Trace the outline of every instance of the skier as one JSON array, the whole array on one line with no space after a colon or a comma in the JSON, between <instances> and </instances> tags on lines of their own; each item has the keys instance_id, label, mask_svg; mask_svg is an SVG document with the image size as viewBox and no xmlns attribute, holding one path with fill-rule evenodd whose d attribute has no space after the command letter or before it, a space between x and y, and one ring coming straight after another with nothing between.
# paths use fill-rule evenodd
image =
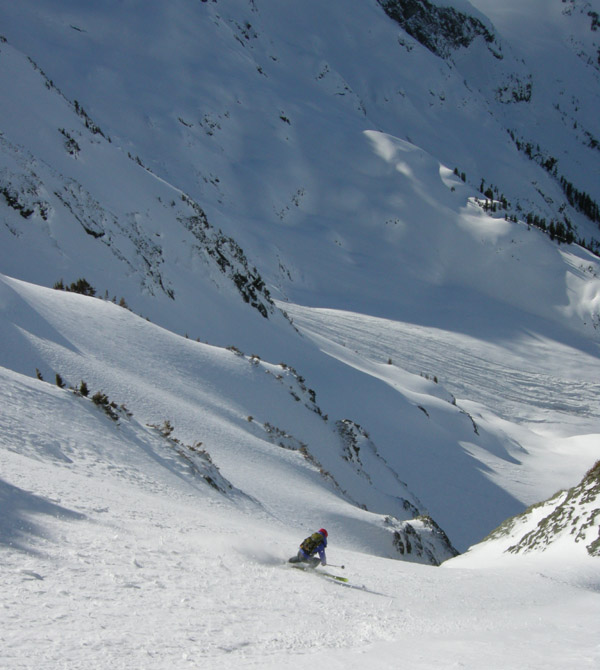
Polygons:
<instances>
[{"instance_id":1,"label":"skier","mask_svg":"<svg viewBox=\"0 0 600 670\"><path fill-rule=\"evenodd\" d=\"M328 532L322 528L308 537L301 543L297 555L289 559L289 563L307 563L309 567L313 568L320 564L326 566L326 558L325 549L327 545ZM318 558L314 555L318 553Z\"/></svg>"}]
</instances>

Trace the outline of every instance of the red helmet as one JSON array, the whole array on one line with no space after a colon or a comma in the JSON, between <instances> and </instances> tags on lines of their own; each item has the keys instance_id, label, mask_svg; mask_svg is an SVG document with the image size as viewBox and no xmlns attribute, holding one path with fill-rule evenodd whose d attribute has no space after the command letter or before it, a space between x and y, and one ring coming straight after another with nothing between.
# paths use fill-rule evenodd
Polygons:
<instances>
[{"instance_id":1,"label":"red helmet","mask_svg":"<svg viewBox=\"0 0 600 670\"><path fill-rule=\"evenodd\" d=\"M321 533L326 539L328 536L328 532L324 528L322 528L317 532Z\"/></svg>"}]
</instances>

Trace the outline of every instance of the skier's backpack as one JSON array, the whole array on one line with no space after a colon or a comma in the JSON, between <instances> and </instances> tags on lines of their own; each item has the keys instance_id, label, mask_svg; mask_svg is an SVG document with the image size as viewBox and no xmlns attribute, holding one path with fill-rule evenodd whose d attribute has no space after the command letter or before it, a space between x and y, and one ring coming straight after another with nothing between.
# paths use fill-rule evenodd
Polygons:
<instances>
[{"instance_id":1,"label":"skier's backpack","mask_svg":"<svg viewBox=\"0 0 600 670\"><path fill-rule=\"evenodd\" d=\"M300 547L306 554L311 555L315 552L318 546L322 543L324 539L320 532L315 532L301 543Z\"/></svg>"}]
</instances>

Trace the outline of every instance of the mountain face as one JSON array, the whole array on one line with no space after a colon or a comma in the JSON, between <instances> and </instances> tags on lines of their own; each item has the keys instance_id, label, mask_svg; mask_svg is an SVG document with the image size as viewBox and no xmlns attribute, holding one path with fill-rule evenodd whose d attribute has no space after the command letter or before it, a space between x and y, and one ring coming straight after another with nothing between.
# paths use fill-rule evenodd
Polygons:
<instances>
[{"instance_id":1,"label":"mountain face","mask_svg":"<svg viewBox=\"0 0 600 670\"><path fill-rule=\"evenodd\" d=\"M438 6L426 0L378 0L387 15L399 24L403 30L433 53L443 58L447 58L456 50L462 47L467 49L477 37L482 37L488 44L495 42L495 37L481 20L457 10L453 7L443 6Z\"/></svg>"},{"instance_id":2,"label":"mountain face","mask_svg":"<svg viewBox=\"0 0 600 670\"><path fill-rule=\"evenodd\" d=\"M323 517L322 523L336 529L337 544L364 536L370 551L383 556L436 566L457 553L449 539L362 427L348 419L333 421L319 406L315 392L294 368L284 363L274 365L234 348L218 348L177 336L108 301L74 291L51 290L3 277L0 283L3 389L3 412L10 427L1 438L2 455L12 464L33 459L59 478L56 467L66 467L70 481L89 476L90 463L97 463L105 476L116 469L118 484L135 487L141 482L176 480L175 490L187 491L200 506L211 500L260 518L267 514L280 527L292 527L301 518ZM344 524L334 521L339 513L349 516ZM32 368L37 379L25 374Z\"/></svg>"},{"instance_id":3,"label":"mountain face","mask_svg":"<svg viewBox=\"0 0 600 670\"><path fill-rule=\"evenodd\" d=\"M597 433L598 336L600 325L599 209L600 151L598 15L589 2L357 0L291 3L262 0L80 3L24 0L3 4L0 69L0 272L4 277L2 366L18 375L62 376L76 389L82 374L111 396L123 388L141 423L163 424L147 390L152 380L130 369L126 385L116 372L126 363L89 333L93 346L61 322L90 321L102 330L102 309L71 302L72 296L30 287L71 287L83 278L99 298L119 303L168 331L219 347L214 357L228 356L211 389L199 360L175 366L194 396L183 410L172 397L163 410L178 417L178 439L194 445L198 428L188 413L245 417L224 442L221 424L212 423L210 457L231 488L263 503L264 494L252 487L257 470L240 466L275 448L282 459L302 457L349 506L377 516L365 522L393 555L438 563L473 544L508 516L555 490L557 478L573 483L592 460L586 436ZM131 323L119 330L121 342L146 332ZM246 380L259 371L268 382L264 394ZM257 441L256 451L239 454L234 444ZM146 354L150 363L165 355L158 346ZM225 375L237 350L236 375ZM180 350L168 337L163 350ZM88 352L74 363L73 351Z\"/></svg>"},{"instance_id":4,"label":"mountain face","mask_svg":"<svg viewBox=\"0 0 600 670\"><path fill-rule=\"evenodd\" d=\"M501 553L517 555L524 554L563 552L567 555L570 549L574 549L579 553L586 552L591 556L600 556L600 462L597 462L587 473L579 484L569 489L557 492L552 498L531 507L521 514L509 519L493 532L480 544L470 549L473 557L483 554L487 557Z\"/></svg>"},{"instance_id":5,"label":"mountain face","mask_svg":"<svg viewBox=\"0 0 600 670\"><path fill-rule=\"evenodd\" d=\"M516 544L507 549L511 553L525 553L546 548L559 540L562 535L570 535L573 542L584 544L589 556L600 556L600 461L589 471L579 485L559 494L542 506L546 511L552 510L538 523L537 527L523 535Z\"/></svg>"},{"instance_id":6,"label":"mountain face","mask_svg":"<svg viewBox=\"0 0 600 670\"><path fill-rule=\"evenodd\" d=\"M509 244L526 227L535 234L523 236L523 243L579 241L596 250L598 236L598 75L594 23L585 3L555 3L551 12L525 15L525 23L552 37L552 44L523 41L517 27L486 2L403 2L303 3L301 10L273 2L185 3L111 6L110 11L25 1L5 10L3 56L6 91L19 81L4 117L2 198L5 206L4 244L25 248L13 238L34 217L47 232L50 213L84 228L93 249L109 246L123 271L113 273L109 294L126 293L139 312L162 319L154 301L137 298L157 290L180 301L183 293L159 236L162 222L195 215L168 211L169 203L185 197L197 205L216 236L208 263L193 261L188 286L223 271L248 303L269 312L266 286L272 298L362 309L365 300L379 315L394 314L397 306L414 319L424 300L434 301L441 280L520 307L518 291L499 292L497 279L481 282L480 272L465 274L459 248L481 259L481 270L497 262L495 250L480 249L481 238L462 224L463 214L482 214L482 226L500 231ZM61 263L70 281L86 271L93 285L106 283L88 259L73 260L61 241L36 258L34 275L15 262L4 269L10 274L52 286ZM548 277L539 277L546 317L555 318L557 297ZM201 327L188 313L163 323L183 333ZM136 180L114 168L117 153L120 166L128 155L139 168ZM500 269L527 286L532 280L520 267ZM598 317L585 309L578 327L590 328ZM110 237L100 229L116 219L121 229ZM176 189L173 195L160 194L159 179ZM403 286L402 296L390 299L390 285ZM464 292L451 309L464 311ZM45 115L26 108L32 106L48 106ZM96 194L99 180L111 186ZM297 40L299 26L310 39ZM186 246L204 247L192 238ZM49 198L36 195L43 187Z\"/></svg>"}]
</instances>

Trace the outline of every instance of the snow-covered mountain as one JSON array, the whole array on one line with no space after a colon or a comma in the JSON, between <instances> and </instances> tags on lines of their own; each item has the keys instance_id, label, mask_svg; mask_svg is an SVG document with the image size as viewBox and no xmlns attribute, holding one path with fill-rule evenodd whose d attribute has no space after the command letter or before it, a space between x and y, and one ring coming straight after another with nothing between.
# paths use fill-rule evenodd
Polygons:
<instances>
[{"instance_id":1,"label":"snow-covered mountain","mask_svg":"<svg viewBox=\"0 0 600 670\"><path fill-rule=\"evenodd\" d=\"M66 643L69 667L90 667L76 640L94 647L94 666L182 667L199 659L220 667L292 667L303 653L352 668L351 651L377 645L381 667L394 667L399 643L415 667L437 667L451 644L469 667L532 667L550 646L555 667L569 665L549 603L561 596L569 612L590 616L562 639L580 665L598 658L586 635L597 611L594 551L582 556L580 539L598 526L597 488L578 483L599 457L600 210L599 6L583 0L339 0L293 3L258 0L76 3L68 0L0 2L0 342L0 502L0 547L9 569L0 641L9 667L61 666L66 660L19 630L24 619ZM355 571L346 589L280 567L305 535L324 524L330 531L330 558ZM548 625L528 652L504 649L516 622L520 642L536 637L535 619ZM48 623L17 595L25 587L54 612ZM510 532L451 561L511 517ZM560 550L502 555L505 544L536 549L541 539ZM83 623L90 600L101 604L98 622ZM199 632L190 623L202 611L212 613ZM572 580L565 586L556 575L568 564ZM479 654L466 631L492 652ZM519 517L527 507L576 486ZM142 627L129 610L149 614ZM515 589L504 593L507 566ZM444 606L424 606L437 592ZM428 655L418 637L429 630ZM551 583L535 577L541 564ZM332 624L321 608L339 615Z\"/></svg>"},{"instance_id":2,"label":"snow-covered mountain","mask_svg":"<svg viewBox=\"0 0 600 670\"><path fill-rule=\"evenodd\" d=\"M215 483L224 475L228 483L216 487L226 495L231 487L271 511L281 522L294 523L294 507L318 482L330 496L336 494L373 526L372 550L392 558L405 556L434 565L456 554L446 537L426 515L423 506L378 451L364 429L349 420L325 416L313 391L296 370L283 362L274 366L255 355L247 356L235 348L223 349L182 338L158 327L110 302L4 279L2 286L3 313L10 317L3 322L3 356L19 362L2 361L6 368L34 369L42 379L49 369L59 375L62 383L71 387L89 412L95 405L106 408L110 418L128 425L127 414L119 411L121 404L145 425L154 426L187 466L190 458L204 479ZM424 527L425 546L410 548L403 539L405 533L417 534L410 525L417 516L416 528ZM76 436L45 437L37 447L46 455L46 444L74 443ZM316 505L310 515L325 515L324 503L315 492L303 506ZM15 392L17 404L5 412L14 417L20 414L19 392ZM15 428L25 434L16 443L30 443L27 425ZM287 504L281 494L281 481L289 487L290 500ZM89 400L81 398L82 379L91 391ZM51 446L50 457L64 451L58 446ZM16 451L14 434L6 445ZM51 433L58 429L52 421L49 426ZM222 473L213 471L220 464Z\"/></svg>"},{"instance_id":3,"label":"snow-covered mountain","mask_svg":"<svg viewBox=\"0 0 600 670\"><path fill-rule=\"evenodd\" d=\"M522 513L507 520L464 557L469 561L475 559L475 564L483 556L489 557L503 552L511 554L525 554L543 551L562 551L568 556L574 545L578 545L579 550L593 556L600 556L600 525L598 521L600 517L600 462L597 462L577 485L567 490L560 491L547 501L532 506Z\"/></svg>"},{"instance_id":4,"label":"snow-covered mountain","mask_svg":"<svg viewBox=\"0 0 600 670\"><path fill-rule=\"evenodd\" d=\"M212 228L235 240L276 299L348 308L411 319L422 318L420 305L437 299L440 285L461 287L458 297L441 301L449 311L474 312L476 307L465 299L465 289L521 307L524 285L547 292L542 299L528 300L549 316L564 304L561 288L537 269L521 267L512 246L539 245L540 233L521 236L524 222L559 229L595 248L598 231L598 80L596 23L589 3L552 3L552 10L517 10L523 3L481 3L481 12L468 3L382 3L389 13L411 13L417 4L428 9L419 26L404 32L378 2L306 2L297 8L286 3L237 1L227 2L115 4L111 8L37 2L8 3L4 10L3 86L11 91L3 117L4 191L13 232L23 230L23 214L71 222L88 235L89 255L125 256L109 287L82 250L72 269L56 248L35 261L36 276L25 273L19 258L5 272L52 286L58 269L81 274L113 295L125 290L136 310L182 333L200 328L202 318L176 318L184 287L213 274L200 260L172 251L177 269L192 275L177 279L165 230L191 215L168 209L184 193L201 208ZM445 33L472 15L478 31L455 45ZM139 291L174 294L176 308L166 310L138 297ZM146 175L124 164L127 155L175 188L175 194ZM578 315L589 330L597 320L597 306L577 303ZM520 39L523 25L532 25L552 43ZM503 277L510 275L521 290L500 290L495 265ZM410 35L431 35L439 56ZM50 225L48 245L60 234ZM496 239L505 242L499 260ZM59 189L45 169L61 182ZM522 222L508 225L506 216Z\"/></svg>"},{"instance_id":5,"label":"snow-covered mountain","mask_svg":"<svg viewBox=\"0 0 600 670\"><path fill-rule=\"evenodd\" d=\"M0 545L3 566L0 638L4 668L110 667L183 668L191 664L230 668L291 668L307 658L358 669L369 653L376 668L396 668L399 654L414 667L443 667L451 659L468 667L560 667L572 663L593 665L597 659L598 579L596 561L571 542L533 562L499 565L478 547L436 569L427 564L443 550L443 534L426 516L402 523L419 503L376 451L369 437L353 422L328 420L317 409L319 400L294 370L173 334L108 301L4 278L0 286L2 313ZM441 395L435 404L435 382L353 354L371 374L385 380L397 403L421 403L403 417L421 431L421 460L433 452L439 463L429 463L430 474L442 488L440 470L452 471L455 479L474 465L458 459L450 438L460 424L450 422L454 406ZM317 522L329 528L328 571L348 579L344 584L286 568L285 560ZM540 457L550 470L570 441L553 437ZM431 421L446 429L445 452L431 441ZM342 390L356 381L331 365L325 375L336 374ZM489 501L500 507L500 495L480 478ZM13 370L18 364L39 369L42 379ZM477 511L467 509L461 520L470 532ZM592 520L596 493L583 499ZM454 509L447 488L438 497ZM371 375L362 373L365 389Z\"/></svg>"}]
</instances>

